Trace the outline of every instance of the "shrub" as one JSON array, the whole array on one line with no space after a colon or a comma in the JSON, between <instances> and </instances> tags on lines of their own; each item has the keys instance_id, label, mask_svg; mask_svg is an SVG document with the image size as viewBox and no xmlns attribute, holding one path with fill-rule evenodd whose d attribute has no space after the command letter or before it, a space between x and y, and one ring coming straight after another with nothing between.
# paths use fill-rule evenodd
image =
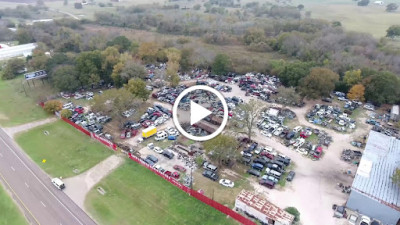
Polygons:
<instances>
[{"instance_id":1,"label":"shrub","mask_svg":"<svg viewBox=\"0 0 400 225\"><path fill-rule=\"evenodd\" d=\"M285 211L293 215L294 217L295 215L294 221L296 222L300 221L300 214L298 210L294 207L289 207L285 208Z\"/></svg>"},{"instance_id":2,"label":"shrub","mask_svg":"<svg viewBox=\"0 0 400 225\"><path fill-rule=\"evenodd\" d=\"M44 105L44 109L47 113L54 114L56 112L61 110L62 108L62 103L60 101L56 100L51 100L47 101Z\"/></svg>"},{"instance_id":3,"label":"shrub","mask_svg":"<svg viewBox=\"0 0 400 225\"><path fill-rule=\"evenodd\" d=\"M66 118L70 118L72 116L72 112L68 109L63 109L61 112L61 117Z\"/></svg>"}]
</instances>

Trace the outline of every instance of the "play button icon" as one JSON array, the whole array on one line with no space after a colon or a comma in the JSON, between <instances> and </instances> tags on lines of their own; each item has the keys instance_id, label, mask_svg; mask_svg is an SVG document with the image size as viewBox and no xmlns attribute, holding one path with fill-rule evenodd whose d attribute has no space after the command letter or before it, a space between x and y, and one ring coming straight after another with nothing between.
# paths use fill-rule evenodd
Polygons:
<instances>
[{"instance_id":1,"label":"play button icon","mask_svg":"<svg viewBox=\"0 0 400 225\"><path fill-rule=\"evenodd\" d=\"M196 85L186 89L177 97L173 106L173 121L176 127L182 135L195 141L206 141L213 138L222 132L226 125L228 120L228 107L224 97L220 92L215 89L208 86L200 85ZM200 136L189 133L191 130L201 130ZM205 119L213 120L211 124ZM190 131L188 133L183 127L183 126ZM213 96L212 101L210 101L210 96ZM213 111L206 108L213 108ZM189 113L185 112L190 109ZM218 120L218 124L214 122Z\"/></svg>"},{"instance_id":2,"label":"play button icon","mask_svg":"<svg viewBox=\"0 0 400 225\"><path fill-rule=\"evenodd\" d=\"M211 114L213 113L200 105L192 101L190 101L190 125L191 125L195 124Z\"/></svg>"}]
</instances>

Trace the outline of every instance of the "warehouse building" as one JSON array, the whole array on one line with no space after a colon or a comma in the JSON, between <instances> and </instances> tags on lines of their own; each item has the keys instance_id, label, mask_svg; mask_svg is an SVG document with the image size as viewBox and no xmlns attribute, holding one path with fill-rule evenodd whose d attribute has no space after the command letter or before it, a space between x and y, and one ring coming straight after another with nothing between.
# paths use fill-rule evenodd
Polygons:
<instances>
[{"instance_id":1,"label":"warehouse building","mask_svg":"<svg viewBox=\"0 0 400 225\"><path fill-rule=\"evenodd\" d=\"M237 197L235 202L235 206L236 210L240 211L251 217L255 218L264 224L273 225L292 225L294 220L294 216L293 215L278 207L261 197L250 191L242 190Z\"/></svg>"},{"instance_id":2,"label":"warehouse building","mask_svg":"<svg viewBox=\"0 0 400 225\"><path fill-rule=\"evenodd\" d=\"M391 178L397 168L400 168L400 140L385 135L374 131L370 131L369 137L354 180L352 186L351 193L347 202L346 207L377 220L379 220L385 225L396 225L400 224L400 186L392 182Z\"/></svg>"}]
</instances>

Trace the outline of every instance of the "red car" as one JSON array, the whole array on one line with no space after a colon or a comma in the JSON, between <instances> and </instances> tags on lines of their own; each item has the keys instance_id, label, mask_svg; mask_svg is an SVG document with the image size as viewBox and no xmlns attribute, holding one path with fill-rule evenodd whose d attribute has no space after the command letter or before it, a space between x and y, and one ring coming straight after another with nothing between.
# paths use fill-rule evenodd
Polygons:
<instances>
[{"instance_id":1,"label":"red car","mask_svg":"<svg viewBox=\"0 0 400 225\"><path fill-rule=\"evenodd\" d=\"M152 121L147 120L145 121L141 124L142 126L142 127L146 128L152 125L153 124Z\"/></svg>"},{"instance_id":2,"label":"red car","mask_svg":"<svg viewBox=\"0 0 400 225\"><path fill-rule=\"evenodd\" d=\"M172 174L172 172L170 171L165 171L164 174L168 176L171 176Z\"/></svg>"},{"instance_id":3,"label":"red car","mask_svg":"<svg viewBox=\"0 0 400 225\"><path fill-rule=\"evenodd\" d=\"M77 107L73 110L76 112L79 114L85 113L84 112L84 108L82 107Z\"/></svg>"},{"instance_id":4,"label":"red car","mask_svg":"<svg viewBox=\"0 0 400 225\"><path fill-rule=\"evenodd\" d=\"M300 135L300 137L305 138L305 139L309 137L306 135L306 132L301 132Z\"/></svg>"},{"instance_id":5,"label":"red car","mask_svg":"<svg viewBox=\"0 0 400 225\"><path fill-rule=\"evenodd\" d=\"M178 179L179 179L180 175L178 172L173 172L172 175L173 178Z\"/></svg>"},{"instance_id":6,"label":"red car","mask_svg":"<svg viewBox=\"0 0 400 225\"><path fill-rule=\"evenodd\" d=\"M126 131L124 130L120 135L120 139L125 139L126 137Z\"/></svg>"},{"instance_id":7,"label":"red car","mask_svg":"<svg viewBox=\"0 0 400 225\"><path fill-rule=\"evenodd\" d=\"M264 151L259 154L262 156L264 156L272 160L274 159L274 155L271 154L265 151Z\"/></svg>"},{"instance_id":8,"label":"red car","mask_svg":"<svg viewBox=\"0 0 400 225\"><path fill-rule=\"evenodd\" d=\"M314 158L319 159L322 155L322 151L323 153L322 147L318 147L315 151L315 153L313 155Z\"/></svg>"},{"instance_id":9,"label":"red car","mask_svg":"<svg viewBox=\"0 0 400 225\"><path fill-rule=\"evenodd\" d=\"M186 168L185 168L182 166L178 165L174 165L173 168L178 171L182 172L186 172Z\"/></svg>"},{"instance_id":10,"label":"red car","mask_svg":"<svg viewBox=\"0 0 400 225\"><path fill-rule=\"evenodd\" d=\"M162 116L161 112L157 111L153 113L153 116L161 117Z\"/></svg>"}]
</instances>

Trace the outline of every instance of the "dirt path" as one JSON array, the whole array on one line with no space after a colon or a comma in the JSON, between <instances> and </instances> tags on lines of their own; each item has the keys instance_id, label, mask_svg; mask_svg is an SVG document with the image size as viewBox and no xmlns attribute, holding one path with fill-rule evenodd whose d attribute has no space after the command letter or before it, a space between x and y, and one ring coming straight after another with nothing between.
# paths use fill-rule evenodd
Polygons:
<instances>
[{"instance_id":1,"label":"dirt path","mask_svg":"<svg viewBox=\"0 0 400 225\"><path fill-rule=\"evenodd\" d=\"M119 167L123 163L124 159L122 156L112 155L84 173L70 178L65 179L64 182L66 186L65 193L80 207L84 210L84 204L85 198L87 194L99 181L105 177L115 169Z\"/></svg>"},{"instance_id":2,"label":"dirt path","mask_svg":"<svg viewBox=\"0 0 400 225\"><path fill-rule=\"evenodd\" d=\"M39 126L56 121L57 119L56 117L52 117L47 119L24 124L18 126L12 127L3 128L8 135L13 138L13 136L17 133L31 129L36 127Z\"/></svg>"}]
</instances>

